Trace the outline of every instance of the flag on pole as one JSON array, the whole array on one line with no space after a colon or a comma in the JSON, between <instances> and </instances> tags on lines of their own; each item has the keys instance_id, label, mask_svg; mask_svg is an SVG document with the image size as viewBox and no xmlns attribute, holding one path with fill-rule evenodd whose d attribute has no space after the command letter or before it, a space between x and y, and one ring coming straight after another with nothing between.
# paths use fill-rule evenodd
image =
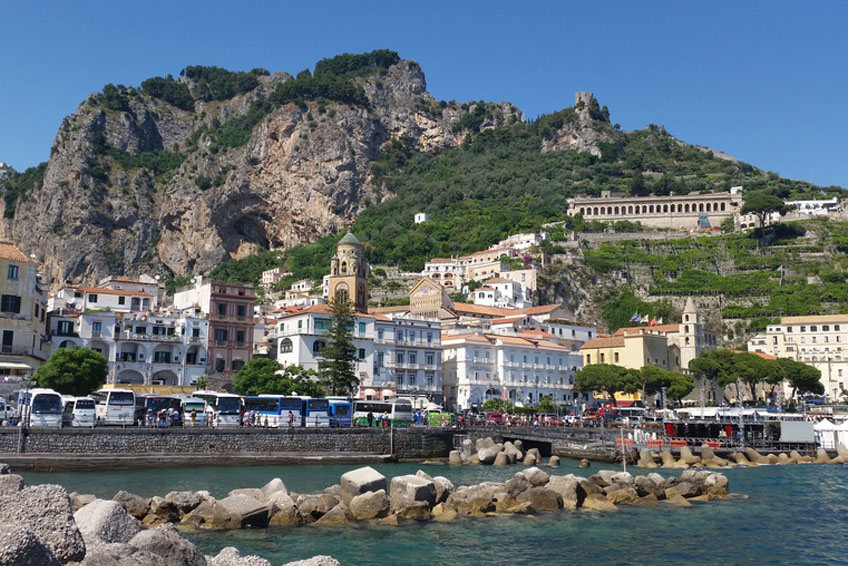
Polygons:
<instances>
[{"instance_id":1,"label":"flag on pole","mask_svg":"<svg viewBox=\"0 0 848 566\"><path fill-rule=\"evenodd\" d=\"M637 313L633 319L631 319L632 322L639 323L641 322L641 315L640 315Z\"/></svg>"},{"instance_id":2,"label":"flag on pole","mask_svg":"<svg viewBox=\"0 0 848 566\"><path fill-rule=\"evenodd\" d=\"M508 395L508 391L506 387L505 386L502 390L502 392L501 396L503 400L508 400L509 396Z\"/></svg>"},{"instance_id":3,"label":"flag on pole","mask_svg":"<svg viewBox=\"0 0 848 566\"><path fill-rule=\"evenodd\" d=\"M630 322L634 322L639 318L639 314L637 310L630 318L629 320Z\"/></svg>"},{"instance_id":4,"label":"flag on pole","mask_svg":"<svg viewBox=\"0 0 848 566\"><path fill-rule=\"evenodd\" d=\"M653 326L657 325L657 319L658 318L654 317L649 321L649 326Z\"/></svg>"},{"instance_id":5,"label":"flag on pole","mask_svg":"<svg viewBox=\"0 0 848 566\"><path fill-rule=\"evenodd\" d=\"M663 319L664 318L660 317L659 318L657 321L657 325L662 325L663 323Z\"/></svg>"}]
</instances>

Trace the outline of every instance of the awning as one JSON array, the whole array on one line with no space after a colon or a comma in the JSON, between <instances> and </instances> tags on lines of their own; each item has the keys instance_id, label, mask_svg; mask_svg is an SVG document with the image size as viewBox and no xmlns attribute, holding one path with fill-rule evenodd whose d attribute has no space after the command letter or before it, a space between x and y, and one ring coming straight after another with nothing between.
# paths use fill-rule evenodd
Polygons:
<instances>
[{"instance_id":1,"label":"awning","mask_svg":"<svg viewBox=\"0 0 848 566\"><path fill-rule=\"evenodd\" d=\"M376 396L376 392L374 389L368 388L369 389L365 389L362 393L363 396Z\"/></svg>"},{"instance_id":2,"label":"awning","mask_svg":"<svg viewBox=\"0 0 848 566\"><path fill-rule=\"evenodd\" d=\"M393 397L396 395L395 392L389 389L383 389L381 393L383 398L389 397Z\"/></svg>"},{"instance_id":3,"label":"awning","mask_svg":"<svg viewBox=\"0 0 848 566\"><path fill-rule=\"evenodd\" d=\"M8 362L0 362L0 369L21 369L30 370L35 369L30 366L22 363Z\"/></svg>"}]
</instances>

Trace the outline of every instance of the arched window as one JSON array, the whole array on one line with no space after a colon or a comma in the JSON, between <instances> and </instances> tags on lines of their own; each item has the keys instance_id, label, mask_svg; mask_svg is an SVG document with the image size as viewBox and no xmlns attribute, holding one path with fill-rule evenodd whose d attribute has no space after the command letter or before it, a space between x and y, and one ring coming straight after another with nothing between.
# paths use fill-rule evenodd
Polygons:
<instances>
[{"instance_id":1,"label":"arched window","mask_svg":"<svg viewBox=\"0 0 848 566\"><path fill-rule=\"evenodd\" d=\"M614 209L614 214L617 215L619 214L619 208L617 205Z\"/></svg>"},{"instance_id":2,"label":"arched window","mask_svg":"<svg viewBox=\"0 0 848 566\"><path fill-rule=\"evenodd\" d=\"M598 215L598 207L594 207L594 211L593 213L594 215Z\"/></svg>"},{"instance_id":3,"label":"arched window","mask_svg":"<svg viewBox=\"0 0 848 566\"><path fill-rule=\"evenodd\" d=\"M280 353L289 353L293 351L293 345L292 340L288 338L285 338L280 341Z\"/></svg>"},{"instance_id":4,"label":"arched window","mask_svg":"<svg viewBox=\"0 0 848 566\"><path fill-rule=\"evenodd\" d=\"M687 203L684 208L684 212L688 213L689 211L689 204Z\"/></svg>"},{"instance_id":5,"label":"arched window","mask_svg":"<svg viewBox=\"0 0 848 566\"><path fill-rule=\"evenodd\" d=\"M721 205L721 210L723 213L726 209L726 206L724 202L722 202Z\"/></svg>"},{"instance_id":6,"label":"arched window","mask_svg":"<svg viewBox=\"0 0 848 566\"><path fill-rule=\"evenodd\" d=\"M579 210L579 214L581 215L585 215L585 208L581 207Z\"/></svg>"},{"instance_id":7,"label":"arched window","mask_svg":"<svg viewBox=\"0 0 848 566\"><path fill-rule=\"evenodd\" d=\"M704 203L699 203L698 208L699 212L703 212L704 210Z\"/></svg>"},{"instance_id":8,"label":"arched window","mask_svg":"<svg viewBox=\"0 0 848 566\"><path fill-rule=\"evenodd\" d=\"M654 205L650 205L649 208L649 213L653 214L654 212Z\"/></svg>"},{"instance_id":9,"label":"arched window","mask_svg":"<svg viewBox=\"0 0 848 566\"><path fill-rule=\"evenodd\" d=\"M706 203L705 208L706 213L711 211L711 203Z\"/></svg>"},{"instance_id":10,"label":"arched window","mask_svg":"<svg viewBox=\"0 0 848 566\"><path fill-rule=\"evenodd\" d=\"M643 205L642 208L642 212L643 214L647 214L648 212L648 207L645 205Z\"/></svg>"},{"instance_id":11,"label":"arched window","mask_svg":"<svg viewBox=\"0 0 848 566\"><path fill-rule=\"evenodd\" d=\"M326 347L326 343L322 340L316 340L313 344L312 348L312 352L314 356L319 356L325 347Z\"/></svg>"},{"instance_id":12,"label":"arched window","mask_svg":"<svg viewBox=\"0 0 848 566\"><path fill-rule=\"evenodd\" d=\"M349 301L349 293L347 285L343 281L337 284L335 289L334 296L337 301Z\"/></svg>"},{"instance_id":13,"label":"arched window","mask_svg":"<svg viewBox=\"0 0 848 566\"><path fill-rule=\"evenodd\" d=\"M633 206L631 205L629 206L628 207L628 214L633 214Z\"/></svg>"}]
</instances>

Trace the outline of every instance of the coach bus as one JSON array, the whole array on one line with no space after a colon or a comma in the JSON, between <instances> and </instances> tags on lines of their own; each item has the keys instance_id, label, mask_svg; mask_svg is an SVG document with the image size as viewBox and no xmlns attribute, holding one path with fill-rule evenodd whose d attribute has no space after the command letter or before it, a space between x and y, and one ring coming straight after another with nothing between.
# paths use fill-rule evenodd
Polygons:
<instances>
[{"instance_id":1,"label":"coach bus","mask_svg":"<svg viewBox=\"0 0 848 566\"><path fill-rule=\"evenodd\" d=\"M267 427L284 427L289 426L289 413L292 413L291 426L302 427L302 398L296 397L266 394L244 397L244 423L264 426L267 418ZM255 420L251 423L252 416Z\"/></svg>"},{"instance_id":2,"label":"coach bus","mask_svg":"<svg viewBox=\"0 0 848 566\"><path fill-rule=\"evenodd\" d=\"M329 405L330 419L330 426L333 428L346 428L352 426L352 414L353 404L350 399L339 397L327 397Z\"/></svg>"},{"instance_id":3,"label":"coach bus","mask_svg":"<svg viewBox=\"0 0 848 566\"><path fill-rule=\"evenodd\" d=\"M97 404L96 411L96 421L98 425L119 425L126 426L135 424L135 395L133 391L121 389L101 389L92 394Z\"/></svg>"},{"instance_id":4,"label":"coach bus","mask_svg":"<svg viewBox=\"0 0 848 566\"><path fill-rule=\"evenodd\" d=\"M314 427L325 428L330 426L330 404L328 399L324 398L317 398L302 396L302 414L304 421L306 427Z\"/></svg>"},{"instance_id":5,"label":"coach bus","mask_svg":"<svg viewBox=\"0 0 848 566\"><path fill-rule=\"evenodd\" d=\"M412 403L407 399L394 399L390 400L379 401L367 400L354 400L353 415L353 422L355 426L380 426L385 415L391 426L396 428L409 427L413 419ZM373 417L372 421L369 425L368 418L369 412Z\"/></svg>"},{"instance_id":6,"label":"coach bus","mask_svg":"<svg viewBox=\"0 0 848 566\"><path fill-rule=\"evenodd\" d=\"M242 399L237 395L228 393L205 390L197 390L191 396L202 399L207 402L207 411L211 417L212 426L217 427L224 427L239 426L240 422L242 406Z\"/></svg>"}]
</instances>

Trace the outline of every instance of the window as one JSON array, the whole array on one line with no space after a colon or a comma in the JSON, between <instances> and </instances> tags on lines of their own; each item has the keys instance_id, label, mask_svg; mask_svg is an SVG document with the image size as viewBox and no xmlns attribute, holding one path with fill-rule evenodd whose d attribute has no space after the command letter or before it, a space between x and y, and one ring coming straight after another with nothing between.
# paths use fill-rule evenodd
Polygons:
<instances>
[{"instance_id":1,"label":"window","mask_svg":"<svg viewBox=\"0 0 848 566\"><path fill-rule=\"evenodd\" d=\"M360 335L364 335L366 332L366 323L364 322L360 322L358 323L359 333Z\"/></svg>"},{"instance_id":2,"label":"window","mask_svg":"<svg viewBox=\"0 0 848 566\"><path fill-rule=\"evenodd\" d=\"M426 362L427 366L431 366L435 365L435 357L433 353L427 353L426 356Z\"/></svg>"},{"instance_id":3,"label":"window","mask_svg":"<svg viewBox=\"0 0 848 566\"><path fill-rule=\"evenodd\" d=\"M409 355L409 363L412 364L416 364L417 362L417 354L414 352L410 352Z\"/></svg>"},{"instance_id":4,"label":"window","mask_svg":"<svg viewBox=\"0 0 848 566\"><path fill-rule=\"evenodd\" d=\"M216 361L215 368L217 372L221 372L225 371L226 365L226 361L221 358L217 358Z\"/></svg>"},{"instance_id":5,"label":"window","mask_svg":"<svg viewBox=\"0 0 848 566\"><path fill-rule=\"evenodd\" d=\"M9 279L15 280L18 279L19 273L19 269L17 265L11 264L8 266L7 277Z\"/></svg>"},{"instance_id":6,"label":"window","mask_svg":"<svg viewBox=\"0 0 848 566\"><path fill-rule=\"evenodd\" d=\"M409 373L408 376L408 382L409 386L415 386L416 384L416 374L414 373Z\"/></svg>"},{"instance_id":7,"label":"window","mask_svg":"<svg viewBox=\"0 0 848 566\"><path fill-rule=\"evenodd\" d=\"M817 326L813 325L815 326L811 326L810 329L811 332L816 332L817 330Z\"/></svg>"},{"instance_id":8,"label":"window","mask_svg":"<svg viewBox=\"0 0 848 566\"><path fill-rule=\"evenodd\" d=\"M787 327L786 331L789 333L793 332L793 330L791 326L790 326L788 327Z\"/></svg>"},{"instance_id":9,"label":"window","mask_svg":"<svg viewBox=\"0 0 848 566\"><path fill-rule=\"evenodd\" d=\"M14 339L14 331L10 330L3 330L2 337L2 349L5 351L11 351Z\"/></svg>"},{"instance_id":10,"label":"window","mask_svg":"<svg viewBox=\"0 0 848 566\"><path fill-rule=\"evenodd\" d=\"M221 317L225 317L227 314L227 304L222 302L218 304L218 315Z\"/></svg>"},{"instance_id":11,"label":"window","mask_svg":"<svg viewBox=\"0 0 848 566\"><path fill-rule=\"evenodd\" d=\"M587 354L586 357L586 363L587 365L591 364L591 354Z\"/></svg>"},{"instance_id":12,"label":"window","mask_svg":"<svg viewBox=\"0 0 848 566\"><path fill-rule=\"evenodd\" d=\"M57 327L57 335L64 336L71 336L73 333L73 323L70 321L59 321Z\"/></svg>"},{"instance_id":13,"label":"window","mask_svg":"<svg viewBox=\"0 0 848 566\"><path fill-rule=\"evenodd\" d=\"M828 331L830 330L830 326L828 325L823 325L822 330L824 331Z\"/></svg>"},{"instance_id":14,"label":"window","mask_svg":"<svg viewBox=\"0 0 848 566\"><path fill-rule=\"evenodd\" d=\"M280 353L289 353L293 351L293 344L290 338L285 338L280 341Z\"/></svg>"},{"instance_id":15,"label":"window","mask_svg":"<svg viewBox=\"0 0 848 566\"><path fill-rule=\"evenodd\" d=\"M313 355L318 356L320 355L323 350L326 346L326 343L322 340L316 340L313 344L312 349Z\"/></svg>"},{"instance_id":16,"label":"window","mask_svg":"<svg viewBox=\"0 0 848 566\"><path fill-rule=\"evenodd\" d=\"M240 360L233 360L232 363L232 369L233 371L237 371L241 369L244 365L244 361Z\"/></svg>"},{"instance_id":17,"label":"window","mask_svg":"<svg viewBox=\"0 0 848 566\"><path fill-rule=\"evenodd\" d=\"M97 303L98 299L98 295L96 294L89 294L88 297L88 301L92 303Z\"/></svg>"},{"instance_id":18,"label":"window","mask_svg":"<svg viewBox=\"0 0 848 566\"><path fill-rule=\"evenodd\" d=\"M100 334L102 331L102 322L98 321L94 321L92 324L92 331L97 334Z\"/></svg>"},{"instance_id":19,"label":"window","mask_svg":"<svg viewBox=\"0 0 848 566\"><path fill-rule=\"evenodd\" d=\"M384 352L377 352L376 359L376 367L383 367L384 363Z\"/></svg>"},{"instance_id":20,"label":"window","mask_svg":"<svg viewBox=\"0 0 848 566\"><path fill-rule=\"evenodd\" d=\"M619 363L619 354L620 353L616 352L614 354L614 361L616 364Z\"/></svg>"},{"instance_id":21,"label":"window","mask_svg":"<svg viewBox=\"0 0 848 566\"><path fill-rule=\"evenodd\" d=\"M360 348L358 350L358 359L361 361L365 359L365 350L366 349Z\"/></svg>"},{"instance_id":22,"label":"window","mask_svg":"<svg viewBox=\"0 0 848 566\"><path fill-rule=\"evenodd\" d=\"M427 342L428 346L431 345L433 337L433 336L432 332L427 332Z\"/></svg>"},{"instance_id":23,"label":"window","mask_svg":"<svg viewBox=\"0 0 848 566\"><path fill-rule=\"evenodd\" d=\"M118 304L121 305L125 305L126 299L127 298L123 296L119 296L118 299Z\"/></svg>"},{"instance_id":24,"label":"window","mask_svg":"<svg viewBox=\"0 0 848 566\"><path fill-rule=\"evenodd\" d=\"M433 374L427 374L426 377L426 385L431 388L434 384L434 378Z\"/></svg>"},{"instance_id":25,"label":"window","mask_svg":"<svg viewBox=\"0 0 848 566\"><path fill-rule=\"evenodd\" d=\"M378 329L377 336L378 341L382 341L383 339L383 331L382 329Z\"/></svg>"},{"instance_id":26,"label":"window","mask_svg":"<svg viewBox=\"0 0 848 566\"><path fill-rule=\"evenodd\" d=\"M404 383L404 377L402 372L399 372L397 375L396 379L397 383L398 386L402 386Z\"/></svg>"},{"instance_id":27,"label":"window","mask_svg":"<svg viewBox=\"0 0 848 566\"><path fill-rule=\"evenodd\" d=\"M236 346L240 346L238 347L244 346L245 340L245 331L243 330L237 330L236 333Z\"/></svg>"},{"instance_id":28,"label":"window","mask_svg":"<svg viewBox=\"0 0 848 566\"><path fill-rule=\"evenodd\" d=\"M156 351L158 352L154 352L154 363L170 363L171 359L171 355L170 352Z\"/></svg>"},{"instance_id":29,"label":"window","mask_svg":"<svg viewBox=\"0 0 848 566\"><path fill-rule=\"evenodd\" d=\"M838 325L834 325L834 330L836 331L840 331L840 325L836 324Z\"/></svg>"},{"instance_id":30,"label":"window","mask_svg":"<svg viewBox=\"0 0 848 566\"><path fill-rule=\"evenodd\" d=\"M194 328L192 328L192 337L196 337L194 338L200 337L200 328L196 327Z\"/></svg>"},{"instance_id":31,"label":"window","mask_svg":"<svg viewBox=\"0 0 848 566\"><path fill-rule=\"evenodd\" d=\"M145 335L146 333L146 327L142 326L139 326L135 328L135 333L141 335Z\"/></svg>"},{"instance_id":32,"label":"window","mask_svg":"<svg viewBox=\"0 0 848 566\"><path fill-rule=\"evenodd\" d=\"M228 333L226 329L215 329L215 340L217 345L223 345L227 343ZM219 370L222 371L224 370Z\"/></svg>"},{"instance_id":33,"label":"window","mask_svg":"<svg viewBox=\"0 0 848 566\"><path fill-rule=\"evenodd\" d=\"M398 364L403 364L404 362L404 353L402 352L396 352L396 356L395 356L397 365Z\"/></svg>"},{"instance_id":34,"label":"window","mask_svg":"<svg viewBox=\"0 0 848 566\"><path fill-rule=\"evenodd\" d=\"M398 342L402 342L403 340L403 332L400 330L399 329L396 333L396 341Z\"/></svg>"},{"instance_id":35,"label":"window","mask_svg":"<svg viewBox=\"0 0 848 566\"><path fill-rule=\"evenodd\" d=\"M237 316L239 320L244 320L246 317L246 305L237 305Z\"/></svg>"},{"instance_id":36,"label":"window","mask_svg":"<svg viewBox=\"0 0 848 566\"><path fill-rule=\"evenodd\" d=\"M600 355L600 362L603 363L605 362L605 355L606 354L602 353Z\"/></svg>"},{"instance_id":37,"label":"window","mask_svg":"<svg viewBox=\"0 0 848 566\"><path fill-rule=\"evenodd\" d=\"M800 328L800 332L806 332L806 326L801 326Z\"/></svg>"},{"instance_id":38,"label":"window","mask_svg":"<svg viewBox=\"0 0 848 566\"><path fill-rule=\"evenodd\" d=\"M0 301L0 311L10 313L20 313L21 299L18 295L8 295L4 294L2 297L2 301Z\"/></svg>"}]
</instances>

